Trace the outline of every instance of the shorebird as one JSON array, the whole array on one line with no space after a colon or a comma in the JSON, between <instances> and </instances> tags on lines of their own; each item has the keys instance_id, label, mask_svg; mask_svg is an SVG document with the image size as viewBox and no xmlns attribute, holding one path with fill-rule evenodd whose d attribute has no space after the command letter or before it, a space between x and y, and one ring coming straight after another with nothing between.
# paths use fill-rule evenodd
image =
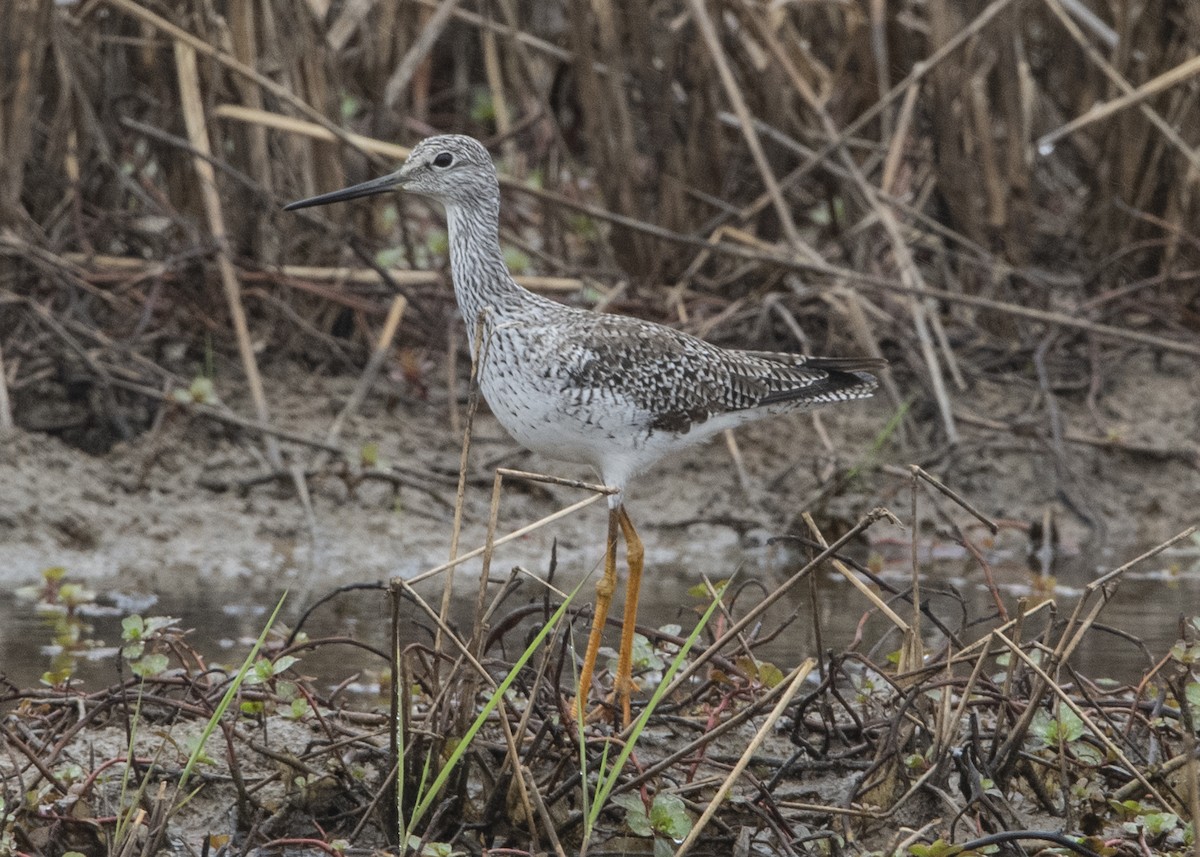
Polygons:
<instances>
[{"instance_id":1,"label":"shorebird","mask_svg":"<svg viewBox=\"0 0 1200 857\"><path fill-rule=\"evenodd\" d=\"M627 486L662 457L725 430L766 417L869 396L878 384L872 372L887 364L874 358L829 358L780 353L724 349L673 328L643 320L567 306L532 293L515 282L505 264L499 241L500 189L493 161L481 143L467 136L441 134L421 141L397 171L361 184L288 204L286 210L325 205L401 189L442 203L447 217L452 280L458 307L470 333L482 324L479 354L471 336L480 389L499 422L524 447L552 458L590 465L615 493L610 495L604 573L598 584L593 622L581 670L576 705L586 707L599 647L617 582L616 560L618 531L625 541L628 570L624 615L613 694L620 701L624 722L629 723L633 642L644 555L642 542L623 503Z\"/></svg>"}]
</instances>

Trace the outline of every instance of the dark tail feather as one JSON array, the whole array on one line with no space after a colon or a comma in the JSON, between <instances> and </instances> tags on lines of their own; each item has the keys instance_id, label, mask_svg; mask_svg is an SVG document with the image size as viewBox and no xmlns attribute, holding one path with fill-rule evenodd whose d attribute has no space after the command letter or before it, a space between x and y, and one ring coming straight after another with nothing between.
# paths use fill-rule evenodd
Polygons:
<instances>
[{"instance_id":1,"label":"dark tail feather","mask_svg":"<svg viewBox=\"0 0 1200 857\"><path fill-rule=\"evenodd\" d=\"M806 369L816 369L827 373L828 377L821 381L792 390L781 391L765 397L759 404L772 404L798 399L833 401L868 397L878 385L878 378L871 372L877 372L887 367L888 361L876 358L844 358L804 357L795 363Z\"/></svg>"},{"instance_id":2,"label":"dark tail feather","mask_svg":"<svg viewBox=\"0 0 1200 857\"><path fill-rule=\"evenodd\" d=\"M888 365L888 360L879 358L850 357L846 358L828 357L807 357L804 361L804 366L827 371L854 373L861 371L869 372L884 370Z\"/></svg>"}]
</instances>

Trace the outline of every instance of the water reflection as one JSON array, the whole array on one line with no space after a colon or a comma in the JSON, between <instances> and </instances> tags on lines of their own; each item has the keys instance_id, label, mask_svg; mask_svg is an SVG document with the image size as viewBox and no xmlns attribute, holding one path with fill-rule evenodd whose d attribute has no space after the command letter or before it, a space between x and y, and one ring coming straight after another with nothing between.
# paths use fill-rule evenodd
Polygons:
<instances>
[{"instance_id":1,"label":"water reflection","mask_svg":"<svg viewBox=\"0 0 1200 857\"><path fill-rule=\"evenodd\" d=\"M118 681L122 618L132 613L178 617L180 627L192 630L187 639L210 664L237 665L259 633L279 593L266 592L247 602L244 587L233 591L203 590L186 593L105 593L98 604L78 607L85 646L74 652L74 676L91 688ZM1071 663L1088 677L1135 681L1180 637L1180 620L1200 611L1200 559L1185 551L1147 561L1124 575L1093 632L1086 636ZM838 574L823 572L796 587L765 615L758 634L778 633L755 652L784 669L817 652L818 640L826 650L841 651L859 640L859 650L881 664L900 641L885 620ZM953 551L929 550L922 559L924 596L937 616L968 643L995 623L979 621L996 613L993 597L977 564ZM7 592L0 599L0 671L16 686L36 686L43 674L63 664L55 659L55 621ZM1078 557L1057 567L1053 580L1030 573L1021 556L999 557L992 568L996 586L1011 615L1021 599L1029 606L1052 596L1060 623L1067 618L1090 581L1103 571L1094 558ZM314 613L303 628L310 638L349 637L385 652L388 648L388 601L383 591L369 590L342 593ZM328 644L302 654L299 669L331 689L352 679L342 690L366 705L374 705L387 664L366 650L342 644ZM676 623L688 629L705 602L685 593L702 579L698 569L658 557L642 591L640 620L648 626ZM727 557L713 557L711 568L741 567L734 610L745 611L804 562L795 550L777 545L750 550L729 548ZM908 546L895 545L893 550L877 547L881 578L903 591L909 584ZM492 627L502 625L505 616L542 601L541 589L526 581L498 613ZM412 604L405 604L404 624L412 642L432 642L432 624ZM461 627L468 625L474 596L464 591L452 620ZM940 647L944 639L925 621L927 646ZM1045 611L1024 636L1042 632L1050 614ZM302 607L294 602L283 612L294 621ZM558 586L573 585L568 570L560 570ZM439 591L434 587L422 593L437 604ZM892 602L903 617L912 612L900 602ZM536 620L541 611L525 609Z\"/></svg>"}]
</instances>

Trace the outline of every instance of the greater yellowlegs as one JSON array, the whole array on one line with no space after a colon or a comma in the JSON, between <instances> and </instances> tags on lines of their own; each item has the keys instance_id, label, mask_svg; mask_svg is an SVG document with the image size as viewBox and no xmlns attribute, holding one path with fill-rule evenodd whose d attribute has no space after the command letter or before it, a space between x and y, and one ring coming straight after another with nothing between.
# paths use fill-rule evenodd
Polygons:
<instances>
[{"instance_id":1,"label":"greater yellowlegs","mask_svg":"<svg viewBox=\"0 0 1200 857\"><path fill-rule=\"evenodd\" d=\"M665 455L725 430L765 417L870 396L878 381L870 372L886 365L882 360L866 358L823 358L781 353L727 350L658 323L564 306L518 286L507 269L498 239L500 194L496 171L486 148L470 137L446 134L421 141L398 171L371 181L290 204L288 210L333 203L400 189L442 202L447 215L452 279L458 306L470 333L483 324L479 385L487 402L506 430L527 449L558 459L589 464L615 493L611 495L604 575L597 585L596 609L580 676L579 700L586 700L615 585L618 529L625 541L629 575L614 691L628 723L635 619L643 564L643 545L622 502L627 485Z\"/></svg>"}]
</instances>

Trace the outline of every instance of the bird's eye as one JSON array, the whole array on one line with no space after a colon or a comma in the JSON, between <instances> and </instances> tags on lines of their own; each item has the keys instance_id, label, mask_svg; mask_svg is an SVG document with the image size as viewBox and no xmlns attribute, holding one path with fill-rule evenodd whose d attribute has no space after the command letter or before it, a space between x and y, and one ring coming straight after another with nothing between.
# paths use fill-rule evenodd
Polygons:
<instances>
[{"instance_id":1,"label":"bird's eye","mask_svg":"<svg viewBox=\"0 0 1200 857\"><path fill-rule=\"evenodd\" d=\"M441 168L449 167L453 162L453 156L448 152L441 152L434 158L433 162L434 166Z\"/></svg>"}]
</instances>

